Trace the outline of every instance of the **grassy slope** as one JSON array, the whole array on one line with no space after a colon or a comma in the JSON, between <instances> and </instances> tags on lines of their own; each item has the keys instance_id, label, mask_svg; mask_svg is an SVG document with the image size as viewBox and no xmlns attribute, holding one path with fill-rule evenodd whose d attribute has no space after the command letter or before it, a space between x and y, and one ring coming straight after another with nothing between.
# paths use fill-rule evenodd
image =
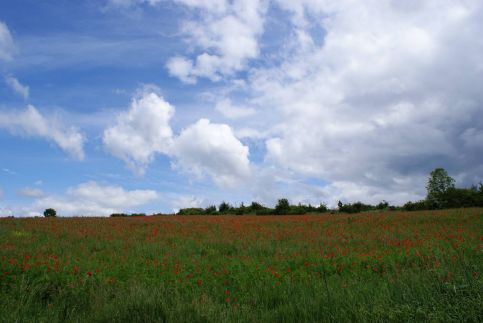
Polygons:
<instances>
[{"instance_id":1,"label":"grassy slope","mask_svg":"<svg viewBox=\"0 0 483 323\"><path fill-rule=\"evenodd\" d=\"M432 212L399 212L353 215L292 216L274 217L176 217L91 219L87 218L55 219L0 219L0 321L13 322L101 321L134 322L159 321L187 322L254 321L278 322L325 321L343 322L348 321L458 321L483 322L482 278L483 208Z\"/></svg>"}]
</instances>

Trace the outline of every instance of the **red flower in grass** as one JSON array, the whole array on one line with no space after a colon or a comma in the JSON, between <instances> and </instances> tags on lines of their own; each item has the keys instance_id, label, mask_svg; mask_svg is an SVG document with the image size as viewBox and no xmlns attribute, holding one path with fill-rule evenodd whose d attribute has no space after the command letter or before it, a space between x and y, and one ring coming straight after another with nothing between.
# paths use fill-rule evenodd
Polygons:
<instances>
[{"instance_id":1,"label":"red flower in grass","mask_svg":"<svg viewBox=\"0 0 483 323\"><path fill-rule=\"evenodd\" d=\"M198 286L202 286L203 284L203 280L199 279L197 281Z\"/></svg>"}]
</instances>

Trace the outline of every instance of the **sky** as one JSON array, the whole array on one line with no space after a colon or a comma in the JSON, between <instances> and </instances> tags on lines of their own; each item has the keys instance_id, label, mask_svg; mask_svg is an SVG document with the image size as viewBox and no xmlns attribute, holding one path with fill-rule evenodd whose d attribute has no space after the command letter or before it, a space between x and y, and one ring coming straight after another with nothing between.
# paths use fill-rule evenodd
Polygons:
<instances>
[{"instance_id":1,"label":"sky","mask_svg":"<svg viewBox=\"0 0 483 323\"><path fill-rule=\"evenodd\" d=\"M384 200L396 205L425 197L428 175L435 167L444 167L460 187L478 184L483 178L483 2L479 0L85 0L1 0L0 5L0 216L38 216L47 208L55 208L60 216L105 216L117 212L172 212L184 207L204 207L225 201L236 205L256 201L272 206L280 198L288 198L290 202L335 205L338 201L376 203Z\"/></svg>"}]
</instances>

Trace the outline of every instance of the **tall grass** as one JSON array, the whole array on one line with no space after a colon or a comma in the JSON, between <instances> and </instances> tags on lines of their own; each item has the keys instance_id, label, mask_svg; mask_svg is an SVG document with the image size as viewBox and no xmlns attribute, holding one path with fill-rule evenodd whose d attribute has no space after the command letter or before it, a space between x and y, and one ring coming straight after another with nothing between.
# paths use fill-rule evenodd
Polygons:
<instances>
[{"instance_id":1,"label":"tall grass","mask_svg":"<svg viewBox=\"0 0 483 323\"><path fill-rule=\"evenodd\" d=\"M467 209L432 212L273 217L187 217L12 219L0 220L0 321L11 322L312 322L406 322L421 321L450 322L454 321L483 322L482 299L482 269L483 209Z\"/></svg>"}]
</instances>

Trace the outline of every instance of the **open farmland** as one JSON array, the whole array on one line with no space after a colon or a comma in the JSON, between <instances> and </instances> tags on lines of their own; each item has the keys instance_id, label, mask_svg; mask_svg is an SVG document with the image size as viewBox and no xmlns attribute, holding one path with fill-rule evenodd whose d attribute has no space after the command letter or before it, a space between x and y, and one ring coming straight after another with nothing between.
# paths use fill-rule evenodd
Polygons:
<instances>
[{"instance_id":1,"label":"open farmland","mask_svg":"<svg viewBox=\"0 0 483 323\"><path fill-rule=\"evenodd\" d=\"M346 321L456 321L483 322L482 298L483 242L483 209L412 212L389 212L354 215L270 216L169 216L126 218L56 218L0 219L0 322L112 321L125 322L168 321L176 322L233 321L256 322L325 321L341 322Z\"/></svg>"}]
</instances>

